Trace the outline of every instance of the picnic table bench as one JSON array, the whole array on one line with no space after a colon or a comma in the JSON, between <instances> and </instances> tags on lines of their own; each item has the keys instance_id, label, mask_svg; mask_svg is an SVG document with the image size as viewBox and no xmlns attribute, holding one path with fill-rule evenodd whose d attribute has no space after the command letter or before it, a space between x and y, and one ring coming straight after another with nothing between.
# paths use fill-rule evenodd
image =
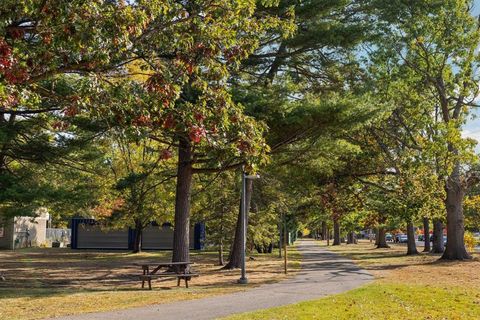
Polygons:
<instances>
[{"instance_id":1,"label":"picnic table bench","mask_svg":"<svg viewBox=\"0 0 480 320\"><path fill-rule=\"evenodd\" d=\"M148 284L149 290L152 290L151 281L154 278L170 277L177 278L177 286L180 286L181 279L184 279L186 288L188 288L188 281L190 281L192 277L196 277L200 275L192 272L191 273L190 266L194 263L188 262L170 262L166 263L144 264L136 264L141 265L142 269L142 275L139 276L142 281L142 290L145 286L145 282L149 283ZM167 269L163 272L157 272L162 269ZM150 267L154 267L151 271Z\"/></svg>"}]
</instances>

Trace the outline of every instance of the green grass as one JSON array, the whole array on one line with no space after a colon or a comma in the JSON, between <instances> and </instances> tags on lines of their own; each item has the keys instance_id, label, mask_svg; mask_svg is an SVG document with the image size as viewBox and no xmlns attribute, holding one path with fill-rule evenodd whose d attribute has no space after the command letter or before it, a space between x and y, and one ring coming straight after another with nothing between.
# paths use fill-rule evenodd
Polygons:
<instances>
[{"instance_id":1,"label":"green grass","mask_svg":"<svg viewBox=\"0 0 480 320\"><path fill-rule=\"evenodd\" d=\"M357 245L345 245L329 247L329 250L346 256L375 276L376 280L372 283L344 293L306 302L249 313L232 316L227 319L342 319L354 320L359 319L463 319L480 319L480 279L477 274L480 269L480 261L477 254L472 261L439 261L439 255L423 254L412 256L406 256L406 247L394 245L389 249L377 249L367 241L362 241ZM325 246L325 242L318 242L320 246Z\"/></svg>"},{"instance_id":2,"label":"green grass","mask_svg":"<svg viewBox=\"0 0 480 320\"><path fill-rule=\"evenodd\" d=\"M231 320L252 319L309 319L320 319L325 320L336 319L480 319L480 290L476 289L452 288L447 288L413 285L373 283L345 293L317 300L309 301L291 305L269 309L262 311L237 315L226 318Z\"/></svg>"}]
</instances>

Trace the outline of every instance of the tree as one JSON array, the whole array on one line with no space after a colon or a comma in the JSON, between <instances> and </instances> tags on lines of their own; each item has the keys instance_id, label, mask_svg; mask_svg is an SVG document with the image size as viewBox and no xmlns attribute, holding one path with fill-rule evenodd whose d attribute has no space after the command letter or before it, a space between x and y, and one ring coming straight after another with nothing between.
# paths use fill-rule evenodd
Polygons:
<instances>
[{"instance_id":1,"label":"tree","mask_svg":"<svg viewBox=\"0 0 480 320\"><path fill-rule=\"evenodd\" d=\"M428 93L423 97L434 102L428 113L436 120L435 135L429 151L436 154L440 163L445 164L438 168L439 179L444 181L446 193L445 204L447 215L447 246L442 259L460 260L471 258L464 246L464 220L462 202L466 191L477 179L476 175L462 169L464 165L473 162L472 144L470 140L461 137L461 126L474 103L474 99L478 94L477 77L478 54L476 50L480 36L477 19L471 15L472 1L447 1L439 2L433 1L426 3L410 3L399 6L397 4L374 2L377 16L382 23L379 25L385 37L381 38L383 51L395 57L416 80L415 86L427 88Z\"/></svg>"},{"instance_id":2,"label":"tree","mask_svg":"<svg viewBox=\"0 0 480 320\"><path fill-rule=\"evenodd\" d=\"M358 193L360 191L354 189L359 186L354 184L348 181L335 181L326 185L322 195L322 204L325 209L329 211L333 222L334 240L333 245L340 245L341 241L341 232L340 228L342 223L346 216L358 210L361 203L360 197ZM351 227L349 231L349 232L353 232Z\"/></svg>"},{"instance_id":3,"label":"tree","mask_svg":"<svg viewBox=\"0 0 480 320\"><path fill-rule=\"evenodd\" d=\"M45 168L65 173L68 169L76 169L80 172L85 162L83 150L88 148L89 143L103 128L91 123L83 112L90 101L80 94L82 83L88 82L90 87L97 87L96 83L87 80L89 74L108 72L129 58L128 50L148 19L142 8L121 2L97 0L88 2L68 1L3 1L0 5L0 146L0 176L3 199L1 206L7 211L14 208L26 209L21 214L31 215L36 207L59 202L67 189L79 192L74 188L65 186L54 188L39 175L45 173ZM137 25L135 31L130 27Z\"/></svg>"},{"instance_id":4,"label":"tree","mask_svg":"<svg viewBox=\"0 0 480 320\"><path fill-rule=\"evenodd\" d=\"M209 244L214 245L218 248L218 257L219 265L224 266L224 251L232 242L236 219L236 211L238 208L238 200L240 193L238 180L238 176L235 171L226 171L216 174L212 179L208 176L201 180L201 175L197 176L198 181L194 190L192 214L196 221L204 221L206 225L207 240Z\"/></svg>"},{"instance_id":5,"label":"tree","mask_svg":"<svg viewBox=\"0 0 480 320\"><path fill-rule=\"evenodd\" d=\"M271 153L274 158L282 152L281 160L272 162L271 166L293 165L301 159L293 159L297 153L303 154L310 144L320 137L326 137L330 133L329 129L338 128L343 125L352 127L354 121L366 116L365 109L357 108L358 113L352 112L350 119L342 113L350 106L350 97L343 99L339 96L319 97L324 93L341 93L355 81L357 66L353 61L351 54L357 44L364 38L366 27L358 17L362 14L358 11L360 2L302 1L301 5L296 1L281 1L278 7L263 9L267 13L282 17L292 15L296 28L296 33L286 38L281 31L273 30L260 39L260 44L255 52L246 59L231 81L234 98L244 104L249 115L266 122L268 127L267 142L271 148ZM232 252L231 256L239 256L239 252ZM301 158L309 160L308 155ZM237 245L233 249L241 247Z\"/></svg>"},{"instance_id":6,"label":"tree","mask_svg":"<svg viewBox=\"0 0 480 320\"><path fill-rule=\"evenodd\" d=\"M172 193L169 191L171 186L168 182L175 177L172 160L172 152L159 143L148 139L137 140L123 130L111 130L110 134L112 146L106 160L110 168L110 179L112 183L110 192L111 196L106 199L106 205L115 204L108 216L103 215L109 224L114 225L128 226L135 230L135 235L133 251L136 253L141 252L143 230L153 221L161 223L170 220L173 209L170 204L173 199ZM94 209L94 211L102 211L103 203Z\"/></svg>"},{"instance_id":7,"label":"tree","mask_svg":"<svg viewBox=\"0 0 480 320\"><path fill-rule=\"evenodd\" d=\"M102 90L85 88L97 112L118 126L137 129L149 138L177 149L177 176L175 209L173 261L185 261L189 259L189 238L190 200L194 174L216 172L248 165L253 169L264 161L267 149L262 136L264 126L243 114L243 107L231 100L225 80L233 69L255 48L258 36L268 27L280 28L284 23L275 17L255 15L255 1L242 2L225 0L212 2L187 1L183 3L166 4L162 1L146 2L140 1L132 6L142 8L149 18L141 27L128 53L129 60L114 72L104 75L109 81L101 82ZM273 1L261 1L267 8Z\"/></svg>"}]
</instances>

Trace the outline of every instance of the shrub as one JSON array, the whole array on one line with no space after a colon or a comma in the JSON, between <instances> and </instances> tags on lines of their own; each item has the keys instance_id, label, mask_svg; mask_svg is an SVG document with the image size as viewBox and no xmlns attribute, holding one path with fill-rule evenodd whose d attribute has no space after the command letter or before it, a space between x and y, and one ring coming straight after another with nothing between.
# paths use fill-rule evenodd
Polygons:
<instances>
[{"instance_id":1,"label":"shrub","mask_svg":"<svg viewBox=\"0 0 480 320\"><path fill-rule=\"evenodd\" d=\"M472 232L466 231L464 235L464 240L466 248L469 252L473 252L477 242Z\"/></svg>"}]
</instances>

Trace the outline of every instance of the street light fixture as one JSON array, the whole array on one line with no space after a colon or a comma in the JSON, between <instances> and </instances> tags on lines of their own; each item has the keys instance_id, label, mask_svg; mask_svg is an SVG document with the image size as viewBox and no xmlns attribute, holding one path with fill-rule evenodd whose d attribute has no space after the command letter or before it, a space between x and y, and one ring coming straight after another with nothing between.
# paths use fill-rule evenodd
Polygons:
<instances>
[{"instance_id":1,"label":"street light fixture","mask_svg":"<svg viewBox=\"0 0 480 320\"><path fill-rule=\"evenodd\" d=\"M242 182L241 201L240 212L241 210L242 232L242 246L241 250L242 254L241 269L241 276L237 283L242 284L247 284L248 280L246 276L246 245L247 223L247 214L246 191L246 180L249 179L253 180L261 177L258 175L247 175L243 167L242 169Z\"/></svg>"}]
</instances>

